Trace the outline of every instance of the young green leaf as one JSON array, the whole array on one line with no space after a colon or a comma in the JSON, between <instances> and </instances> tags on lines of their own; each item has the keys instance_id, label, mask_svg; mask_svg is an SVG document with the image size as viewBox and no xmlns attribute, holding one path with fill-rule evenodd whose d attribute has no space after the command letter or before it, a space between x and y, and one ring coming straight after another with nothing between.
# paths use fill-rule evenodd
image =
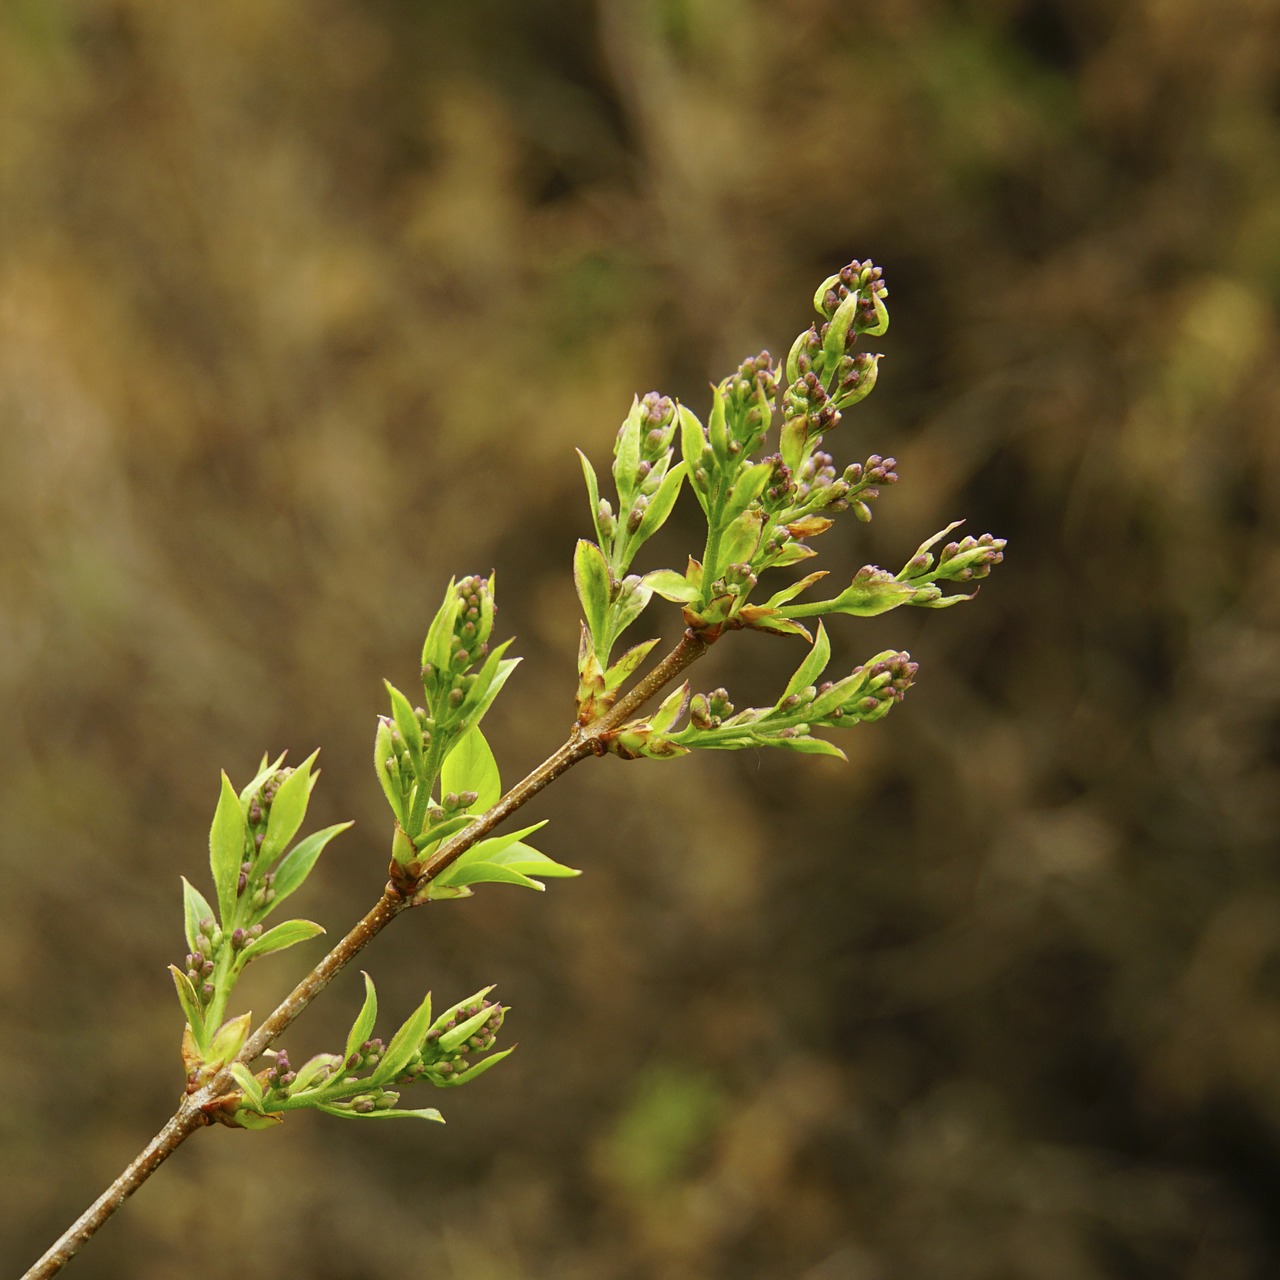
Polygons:
<instances>
[{"instance_id":1,"label":"young green leaf","mask_svg":"<svg viewBox=\"0 0 1280 1280\"><path fill-rule=\"evenodd\" d=\"M395 724L409 751L414 765L420 768L423 752L423 738L421 726L407 697L388 681L383 681L390 697Z\"/></svg>"},{"instance_id":2,"label":"young green leaf","mask_svg":"<svg viewBox=\"0 0 1280 1280\"><path fill-rule=\"evenodd\" d=\"M484 813L501 797L501 782L498 767L489 744L478 728L472 728L463 734L445 759L440 776L441 794L475 791L479 797L470 807L471 812Z\"/></svg>"},{"instance_id":3,"label":"young green leaf","mask_svg":"<svg viewBox=\"0 0 1280 1280\"><path fill-rule=\"evenodd\" d=\"M360 1120L386 1118L416 1118L441 1123L446 1123L440 1112L436 1108L402 1109L391 1108L366 1112L357 1112L348 1107L342 1107L330 1104L316 1103L314 1109L339 1118L351 1118Z\"/></svg>"},{"instance_id":4,"label":"young green leaf","mask_svg":"<svg viewBox=\"0 0 1280 1280\"><path fill-rule=\"evenodd\" d=\"M744 469L735 480L725 505L722 518L726 523L735 519L750 507L759 497L773 472L773 465L769 462L761 462Z\"/></svg>"},{"instance_id":5,"label":"young green leaf","mask_svg":"<svg viewBox=\"0 0 1280 1280\"><path fill-rule=\"evenodd\" d=\"M549 878L566 878L580 875L581 871L557 862L523 842L517 841L499 853L491 854L486 860L532 878L538 876Z\"/></svg>"},{"instance_id":6,"label":"young green leaf","mask_svg":"<svg viewBox=\"0 0 1280 1280\"><path fill-rule=\"evenodd\" d=\"M184 905L184 925L186 938L190 952L196 952L200 931L199 926L203 921L216 919L212 908L205 898L190 883L186 878L182 876Z\"/></svg>"},{"instance_id":7,"label":"young green leaf","mask_svg":"<svg viewBox=\"0 0 1280 1280\"><path fill-rule=\"evenodd\" d=\"M287 949L299 943L323 934L325 930L319 924L304 920L290 920L282 923L269 930L247 945L239 954L238 963L241 967L260 957Z\"/></svg>"},{"instance_id":8,"label":"young green leaf","mask_svg":"<svg viewBox=\"0 0 1280 1280\"><path fill-rule=\"evenodd\" d=\"M225 929L229 926L235 913L237 887L241 864L245 856L246 822L239 798L224 770L220 796L210 832L210 864L219 904L220 921Z\"/></svg>"},{"instance_id":9,"label":"young green leaf","mask_svg":"<svg viewBox=\"0 0 1280 1280\"><path fill-rule=\"evenodd\" d=\"M546 819L525 828L482 840L463 853L457 861L462 864L469 860L497 861L500 853L509 846L547 825Z\"/></svg>"},{"instance_id":10,"label":"young green leaf","mask_svg":"<svg viewBox=\"0 0 1280 1280\"><path fill-rule=\"evenodd\" d=\"M455 579L451 578L445 593L444 601L430 624L422 652L422 662L424 666L429 664L438 672L448 672L451 658L451 643L454 625L462 603L455 591ZM432 711L438 713L441 709L431 705ZM432 690L427 688L427 695L430 700Z\"/></svg>"},{"instance_id":11,"label":"young green leaf","mask_svg":"<svg viewBox=\"0 0 1280 1280\"><path fill-rule=\"evenodd\" d=\"M491 651L476 678L461 707L459 724L472 727L478 726L484 715L522 659L504 659L502 656L512 643L508 640L499 645Z\"/></svg>"},{"instance_id":12,"label":"young green leaf","mask_svg":"<svg viewBox=\"0 0 1280 1280\"><path fill-rule=\"evenodd\" d=\"M445 1078L432 1081L437 1087L452 1088L465 1084L487 1071L514 1052L515 1045L504 1050L494 1053L475 1063L466 1070Z\"/></svg>"},{"instance_id":13,"label":"young green leaf","mask_svg":"<svg viewBox=\"0 0 1280 1280\"><path fill-rule=\"evenodd\" d=\"M403 825L406 819L405 800L399 782L399 766L394 757L394 747L389 723L386 717L379 717L378 728L375 735L374 760L375 770L380 784L398 822Z\"/></svg>"},{"instance_id":14,"label":"young green leaf","mask_svg":"<svg viewBox=\"0 0 1280 1280\"><path fill-rule=\"evenodd\" d=\"M799 753L833 756L847 762L847 757L843 750L828 741L810 736L798 735L790 738L774 737L764 738L757 744L763 746L779 747Z\"/></svg>"},{"instance_id":15,"label":"young green leaf","mask_svg":"<svg viewBox=\"0 0 1280 1280\"><path fill-rule=\"evenodd\" d=\"M426 1033L431 1023L431 997L429 992L423 1002L396 1032L386 1049L383 1057L368 1080L370 1086L383 1084L395 1078L420 1051Z\"/></svg>"},{"instance_id":16,"label":"young green leaf","mask_svg":"<svg viewBox=\"0 0 1280 1280\"><path fill-rule=\"evenodd\" d=\"M207 1047L203 1015L195 989L189 978L174 965L168 965L174 981L179 1001L196 1043L203 1053Z\"/></svg>"},{"instance_id":17,"label":"young green leaf","mask_svg":"<svg viewBox=\"0 0 1280 1280\"><path fill-rule=\"evenodd\" d=\"M437 1048L446 1053L452 1053L489 1021L495 1011L492 1006L486 1007L482 1006L477 1012L441 1034L437 1042Z\"/></svg>"},{"instance_id":18,"label":"young green leaf","mask_svg":"<svg viewBox=\"0 0 1280 1280\"><path fill-rule=\"evenodd\" d=\"M250 801L254 794L259 790L269 777L279 769L287 756L287 752L283 752L269 763L265 752L261 762L259 771L246 787L238 794L243 808L247 810Z\"/></svg>"},{"instance_id":19,"label":"young green leaf","mask_svg":"<svg viewBox=\"0 0 1280 1280\"><path fill-rule=\"evenodd\" d=\"M264 916L277 907L304 882L328 843L338 834L352 826L353 822L349 821L333 825L311 834L293 846L278 865L272 887L275 895L268 906L260 915Z\"/></svg>"},{"instance_id":20,"label":"young green leaf","mask_svg":"<svg viewBox=\"0 0 1280 1280\"><path fill-rule=\"evenodd\" d=\"M264 866L270 866L284 850L297 832L305 816L311 792L311 767L319 751L310 756L282 782L271 804L267 828L259 856Z\"/></svg>"},{"instance_id":21,"label":"young green leaf","mask_svg":"<svg viewBox=\"0 0 1280 1280\"><path fill-rule=\"evenodd\" d=\"M369 1039L375 1024L377 1013L377 999L374 984L369 974L362 971L366 989L366 996L360 1012L352 1026L346 1041L343 1057L344 1062L349 1061L359 1048Z\"/></svg>"},{"instance_id":22,"label":"young green leaf","mask_svg":"<svg viewBox=\"0 0 1280 1280\"><path fill-rule=\"evenodd\" d=\"M224 1065L236 1057L245 1044L251 1027L251 1013L245 1013L225 1022L213 1036L210 1042L207 1058L208 1063L211 1067Z\"/></svg>"},{"instance_id":23,"label":"young green leaf","mask_svg":"<svg viewBox=\"0 0 1280 1280\"><path fill-rule=\"evenodd\" d=\"M596 474L592 465L581 449L576 450L579 456L588 493L591 515L598 542L603 547L609 542L601 528L599 511L600 505L599 489Z\"/></svg>"},{"instance_id":24,"label":"young green leaf","mask_svg":"<svg viewBox=\"0 0 1280 1280\"><path fill-rule=\"evenodd\" d=\"M600 548L586 540L579 540L575 551L574 562L574 580L584 613L584 618L602 660L607 659L607 653L603 652L611 590L609 566Z\"/></svg>"},{"instance_id":25,"label":"young green leaf","mask_svg":"<svg viewBox=\"0 0 1280 1280\"><path fill-rule=\"evenodd\" d=\"M493 862L472 861L464 864L459 860L437 879L435 883L454 888L471 886L482 883L501 883L518 885L541 891L545 888L543 884L512 869Z\"/></svg>"},{"instance_id":26,"label":"young green leaf","mask_svg":"<svg viewBox=\"0 0 1280 1280\"><path fill-rule=\"evenodd\" d=\"M261 1110L263 1099L263 1092L261 1084L246 1064L237 1061L231 1064L231 1072L236 1082L240 1087L244 1096L245 1103L255 1110Z\"/></svg>"},{"instance_id":27,"label":"young green leaf","mask_svg":"<svg viewBox=\"0 0 1280 1280\"><path fill-rule=\"evenodd\" d=\"M687 464L682 461L668 471L656 492L651 496L631 546L637 548L651 537L664 525L675 505L687 470Z\"/></svg>"},{"instance_id":28,"label":"young green leaf","mask_svg":"<svg viewBox=\"0 0 1280 1280\"><path fill-rule=\"evenodd\" d=\"M331 1053L321 1053L314 1056L298 1068L295 1079L290 1088L290 1093L293 1098L313 1087L323 1088L327 1081L344 1063L345 1059Z\"/></svg>"},{"instance_id":29,"label":"young green leaf","mask_svg":"<svg viewBox=\"0 0 1280 1280\"><path fill-rule=\"evenodd\" d=\"M606 692L612 692L618 689L623 683L641 664L658 642L656 638L638 644L627 650L617 661L612 664L604 674Z\"/></svg>"},{"instance_id":30,"label":"young green leaf","mask_svg":"<svg viewBox=\"0 0 1280 1280\"><path fill-rule=\"evenodd\" d=\"M830 658L830 643L821 621L818 625L816 638L810 652L792 677L785 689L780 701L817 683L818 678L825 669Z\"/></svg>"},{"instance_id":31,"label":"young green leaf","mask_svg":"<svg viewBox=\"0 0 1280 1280\"><path fill-rule=\"evenodd\" d=\"M690 484L704 512L709 514L709 478L704 465L704 455L709 453L708 444L702 425L698 418L681 404L678 409L680 423L682 455L687 467Z\"/></svg>"},{"instance_id":32,"label":"young green leaf","mask_svg":"<svg viewBox=\"0 0 1280 1280\"><path fill-rule=\"evenodd\" d=\"M651 572L644 577L643 582L660 596L669 601L680 603L690 603L698 598L701 586L692 582L674 570L665 569Z\"/></svg>"},{"instance_id":33,"label":"young green leaf","mask_svg":"<svg viewBox=\"0 0 1280 1280\"><path fill-rule=\"evenodd\" d=\"M684 712L688 704L690 696L689 682L685 681L680 687L666 697L650 720L651 728L660 734L668 731Z\"/></svg>"},{"instance_id":34,"label":"young green leaf","mask_svg":"<svg viewBox=\"0 0 1280 1280\"><path fill-rule=\"evenodd\" d=\"M720 546L719 569L731 564L750 563L754 557L760 541L764 518L763 512L757 509L743 511L726 529Z\"/></svg>"}]
</instances>

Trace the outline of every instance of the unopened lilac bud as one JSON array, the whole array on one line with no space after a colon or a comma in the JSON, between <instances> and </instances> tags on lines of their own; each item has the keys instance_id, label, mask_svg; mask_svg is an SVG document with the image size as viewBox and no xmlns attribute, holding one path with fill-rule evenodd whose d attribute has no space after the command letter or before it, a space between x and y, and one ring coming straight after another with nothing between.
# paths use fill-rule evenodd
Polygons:
<instances>
[{"instance_id":1,"label":"unopened lilac bud","mask_svg":"<svg viewBox=\"0 0 1280 1280\"><path fill-rule=\"evenodd\" d=\"M627 518L627 529L628 533L634 534L639 528L643 520L648 504L647 498L643 495L638 495L635 500Z\"/></svg>"}]
</instances>

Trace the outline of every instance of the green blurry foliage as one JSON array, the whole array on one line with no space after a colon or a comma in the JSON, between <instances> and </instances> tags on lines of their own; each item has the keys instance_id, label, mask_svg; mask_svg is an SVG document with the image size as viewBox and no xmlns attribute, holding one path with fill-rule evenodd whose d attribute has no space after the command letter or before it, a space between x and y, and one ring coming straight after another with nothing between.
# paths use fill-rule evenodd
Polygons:
<instances>
[{"instance_id":1,"label":"green blurry foliage","mask_svg":"<svg viewBox=\"0 0 1280 1280\"><path fill-rule=\"evenodd\" d=\"M506 616L533 666L572 666L563 554L584 531L569 451L651 384L700 404L703 376L802 324L776 307L853 250L872 245L895 285L881 392L858 413L868 448L892 446L906 480L847 563L903 564L931 515L956 509L1016 540L1019 555L982 608L888 620L884 641L931 654L913 709L861 739L852 762L708 756L671 774L653 814L627 812L622 765L563 786L539 815L579 823L575 803L613 806L573 898L460 904L421 938L385 938L388 971L443 961L440 989L469 991L494 978L542 1043L527 1037L481 1102L459 1090L425 1171L415 1137L381 1126L377 1146L318 1122L254 1139L257 1185L209 1215L202 1188L235 1186L244 1160L232 1143L197 1143L75 1262L83 1275L162 1276L203 1241L243 1277L270 1275L264 1241L324 1274L388 1275L429 1257L442 1275L921 1277L1252 1277L1276 1270L1271 1186L1280 1122L1275 878L1277 662L1280 154L1276 14L1247 0L1118 6L1048 0L908 0L864 10L821 0L671 5L239 3L205 8L135 0L0 6L0 838L3 1005L23 1051L5 1057L2 1257L32 1257L173 1104L167 1065L171 1010L151 975L175 953L171 885L196 851L216 768L248 776L247 741L329 743L317 824L357 817L352 846L382 820L358 733L389 654L421 641L414 610L460 562L500 565ZM675 1057L713 1078L726 1099L685 1188L660 1219L597 1163L648 1065ZM527 728L572 714L550 677L501 726L517 771L548 745ZM363 877L337 844L310 914L332 926ZM779 688L792 668L762 636L722 680ZM446 475L522 475L521 495L477 512ZM359 984L298 1030L318 1047L345 1036ZM478 343L496 334L508 372L497 395L466 380ZM693 840L708 782L754 809L715 816L715 841ZM409 978L379 995L402 1018L421 995ZM67 1131L99 1135L73 1149L82 1187L64 1179ZM658 889L674 865L689 877L683 902ZM85 1079L83 1042L111 1045Z\"/></svg>"}]
</instances>

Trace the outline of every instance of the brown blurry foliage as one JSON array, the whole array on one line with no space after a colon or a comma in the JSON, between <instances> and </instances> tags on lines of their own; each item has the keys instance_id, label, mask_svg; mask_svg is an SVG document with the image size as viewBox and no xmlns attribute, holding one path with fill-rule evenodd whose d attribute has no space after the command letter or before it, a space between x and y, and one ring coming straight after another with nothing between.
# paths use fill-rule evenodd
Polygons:
<instances>
[{"instance_id":1,"label":"brown blurry foliage","mask_svg":"<svg viewBox=\"0 0 1280 1280\"><path fill-rule=\"evenodd\" d=\"M845 531L828 568L900 562L923 535L959 515L1010 538L1009 558L973 607L838 629L846 666L891 642L922 661L921 684L886 724L852 734L851 763L751 757L583 766L538 803L550 851L589 873L538 898L497 889L407 918L368 955L390 1018L431 986L446 1001L496 980L521 1052L473 1088L443 1097L449 1127L349 1126L305 1116L268 1135L205 1135L180 1153L73 1265L78 1275L593 1280L1004 1280L1250 1280L1280 1271L1280 886L1277 861L1280 751L1280 10L1265 0L894 0L868 7L823 0L481 0L461 6L422 0L6 0L0 15L0 967L5 1052L0 1063L0 1258L25 1266L160 1125L178 1092L177 1010L162 967L181 952L179 874L200 875L219 766L244 779L263 749L323 750L316 821L359 820L330 850L300 910L341 932L381 887L388 828L367 758L384 673L403 684L446 577L497 566L501 619L527 660L492 715L499 758L511 779L559 742L570 714L576 622L568 558L587 521L573 445L602 462L632 394L656 387L703 409L705 384L764 343L778 351L802 323L813 284L856 253L886 266L893 316L879 388L830 441L841 461L893 452L903 475L868 530ZM742 701L768 696L800 658L794 646L734 635L702 665ZM339 1037L360 999L351 974L288 1036L295 1059ZM260 1014L304 962L288 954L249 983Z\"/></svg>"}]
</instances>

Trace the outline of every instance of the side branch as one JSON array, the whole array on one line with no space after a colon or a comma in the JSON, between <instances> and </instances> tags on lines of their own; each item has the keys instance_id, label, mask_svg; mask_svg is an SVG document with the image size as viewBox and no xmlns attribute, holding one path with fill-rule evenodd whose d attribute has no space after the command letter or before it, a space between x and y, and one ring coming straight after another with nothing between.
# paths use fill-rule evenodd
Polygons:
<instances>
[{"instance_id":1,"label":"side branch","mask_svg":"<svg viewBox=\"0 0 1280 1280\"><path fill-rule=\"evenodd\" d=\"M433 880L469 848L577 762L601 751L608 734L634 715L639 708L705 652L711 642L688 630L677 646L604 715L585 727L576 727L568 741L469 826L441 848L423 870L415 889ZM101 1196L88 1208L21 1279L46 1280L58 1272L190 1134L210 1123L221 1099L236 1088L229 1064L195 1093L183 1099L178 1111ZM410 898L389 884L380 899L359 923L347 933L248 1038L237 1060L248 1064L258 1058L388 923L411 905Z\"/></svg>"}]
</instances>

